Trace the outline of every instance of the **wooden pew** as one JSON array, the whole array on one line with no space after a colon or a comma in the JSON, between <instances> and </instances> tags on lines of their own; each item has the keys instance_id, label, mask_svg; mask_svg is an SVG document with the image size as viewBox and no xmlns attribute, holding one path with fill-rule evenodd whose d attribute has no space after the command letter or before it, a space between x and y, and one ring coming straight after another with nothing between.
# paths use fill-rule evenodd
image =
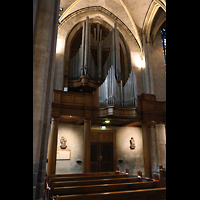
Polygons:
<instances>
[{"instance_id":1,"label":"wooden pew","mask_svg":"<svg viewBox=\"0 0 200 200\"><path fill-rule=\"evenodd\" d=\"M109 174L107 175L89 175L85 176L87 175L83 176L67 176L51 177L49 178L49 182L52 181L72 181L87 180L93 180L97 179L110 178L120 178L127 177L127 175L125 174L113 174L109 175Z\"/></svg>"},{"instance_id":2,"label":"wooden pew","mask_svg":"<svg viewBox=\"0 0 200 200\"><path fill-rule=\"evenodd\" d=\"M58 182L54 181L56 182L51 182L51 186L58 187L76 186L91 185L105 184L122 183L139 182L143 180L137 177L128 177L126 178L118 178L104 179L88 180L72 181L66 181L60 182L60 181Z\"/></svg>"},{"instance_id":3,"label":"wooden pew","mask_svg":"<svg viewBox=\"0 0 200 200\"><path fill-rule=\"evenodd\" d=\"M49 196L49 189L51 189L54 184L56 187L61 186L69 186L82 185L86 185L108 183L114 183L114 182L118 183L122 181L126 182L127 181L126 178L129 176L125 174L119 174L115 173L111 174L107 174L107 175L102 173L93 175L93 172L92 174L85 176L87 175L77 176L61 176L57 177L53 176L49 176L45 183L45 195L48 196ZM129 181L137 181L133 179L134 180L128 180ZM116 181L114 180L119 179L121 180ZM138 182L138 178L136 178L137 180Z\"/></svg>"},{"instance_id":4,"label":"wooden pew","mask_svg":"<svg viewBox=\"0 0 200 200\"><path fill-rule=\"evenodd\" d=\"M117 191L130 190L143 189L156 188L157 186L157 182L153 181L149 182L143 182L125 183L106 184L92 185L80 186L62 187L54 187L50 192L50 197L57 195L63 195L82 194L95 193L110 192Z\"/></svg>"},{"instance_id":5,"label":"wooden pew","mask_svg":"<svg viewBox=\"0 0 200 200\"><path fill-rule=\"evenodd\" d=\"M166 187L166 170L160 170L160 187Z\"/></svg>"},{"instance_id":6,"label":"wooden pew","mask_svg":"<svg viewBox=\"0 0 200 200\"><path fill-rule=\"evenodd\" d=\"M88 175L95 176L93 175L97 176L96 175L102 176L100 175L115 175L120 173L114 172L88 172L86 173L81 173L67 174L50 174L49 176L50 178L55 177L69 177L74 176L72 177L77 176L79 177L84 176L90 176Z\"/></svg>"},{"instance_id":7,"label":"wooden pew","mask_svg":"<svg viewBox=\"0 0 200 200\"><path fill-rule=\"evenodd\" d=\"M50 190L47 189L45 192L46 196L49 198L52 188L59 187L65 187L74 186L78 186L93 185L106 184L123 183L128 183L139 182L143 180L137 177L128 177L126 178L120 178L104 179L88 180L72 181L55 182L50 182Z\"/></svg>"},{"instance_id":8,"label":"wooden pew","mask_svg":"<svg viewBox=\"0 0 200 200\"><path fill-rule=\"evenodd\" d=\"M114 172L101 172L95 173L89 172L91 173L74 174L62 174L54 175L56 174L50 175L45 177L45 190L47 189L47 185L50 186L51 184L51 182L60 181L72 181L85 180L94 179L111 178L118 178L120 175L120 178L124 176L125 177L129 176L125 174L121 174Z\"/></svg>"},{"instance_id":9,"label":"wooden pew","mask_svg":"<svg viewBox=\"0 0 200 200\"><path fill-rule=\"evenodd\" d=\"M132 200L136 198L138 200L165 200L166 198L166 188L153 188L149 189L145 189L120 191L111 192L99 193L79 194L73 195L53 196L53 200L96 200Z\"/></svg>"}]
</instances>

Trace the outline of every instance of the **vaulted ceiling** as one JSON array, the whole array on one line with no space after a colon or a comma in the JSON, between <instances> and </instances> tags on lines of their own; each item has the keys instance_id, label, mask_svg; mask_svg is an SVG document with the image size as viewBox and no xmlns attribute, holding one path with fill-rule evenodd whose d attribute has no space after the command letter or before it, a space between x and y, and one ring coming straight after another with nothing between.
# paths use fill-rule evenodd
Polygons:
<instances>
[{"instance_id":1,"label":"vaulted ceiling","mask_svg":"<svg viewBox=\"0 0 200 200\"><path fill-rule=\"evenodd\" d=\"M134 36L137 42L142 50L142 31L146 33L149 38L151 33L156 34L152 30L152 24L156 25L155 16L159 9L164 13L166 12L166 0L60 0L60 7L63 8L63 11L60 11L60 16L59 21L61 22L72 13L87 7L100 6L112 13L127 26ZM165 22L165 16L163 16L157 24Z\"/></svg>"}]
</instances>

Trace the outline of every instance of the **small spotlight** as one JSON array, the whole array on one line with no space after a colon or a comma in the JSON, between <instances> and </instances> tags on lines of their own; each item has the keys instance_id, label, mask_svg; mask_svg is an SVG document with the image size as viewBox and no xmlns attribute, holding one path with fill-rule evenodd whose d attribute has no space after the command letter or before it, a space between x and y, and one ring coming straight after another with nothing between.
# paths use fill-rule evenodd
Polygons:
<instances>
[{"instance_id":1,"label":"small spotlight","mask_svg":"<svg viewBox=\"0 0 200 200\"><path fill-rule=\"evenodd\" d=\"M59 11L63 11L63 8L59 8Z\"/></svg>"},{"instance_id":2,"label":"small spotlight","mask_svg":"<svg viewBox=\"0 0 200 200\"><path fill-rule=\"evenodd\" d=\"M110 123L110 120L105 120L105 123Z\"/></svg>"},{"instance_id":3,"label":"small spotlight","mask_svg":"<svg viewBox=\"0 0 200 200\"><path fill-rule=\"evenodd\" d=\"M106 129L106 126L101 126L101 129Z\"/></svg>"}]
</instances>

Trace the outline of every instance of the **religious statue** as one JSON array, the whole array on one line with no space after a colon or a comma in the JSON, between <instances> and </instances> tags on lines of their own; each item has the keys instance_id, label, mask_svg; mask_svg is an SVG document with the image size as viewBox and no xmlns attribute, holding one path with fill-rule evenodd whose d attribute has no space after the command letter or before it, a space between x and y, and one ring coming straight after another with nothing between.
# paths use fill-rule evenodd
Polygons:
<instances>
[{"instance_id":1,"label":"religious statue","mask_svg":"<svg viewBox=\"0 0 200 200\"><path fill-rule=\"evenodd\" d=\"M130 148L131 150L135 149L136 145L135 147L135 142L133 138L134 137L131 137L130 144Z\"/></svg>"},{"instance_id":2,"label":"religious statue","mask_svg":"<svg viewBox=\"0 0 200 200\"><path fill-rule=\"evenodd\" d=\"M67 139L66 138L65 139L63 135L60 140L61 145L60 146L61 149L66 149L67 147L66 143Z\"/></svg>"}]
</instances>

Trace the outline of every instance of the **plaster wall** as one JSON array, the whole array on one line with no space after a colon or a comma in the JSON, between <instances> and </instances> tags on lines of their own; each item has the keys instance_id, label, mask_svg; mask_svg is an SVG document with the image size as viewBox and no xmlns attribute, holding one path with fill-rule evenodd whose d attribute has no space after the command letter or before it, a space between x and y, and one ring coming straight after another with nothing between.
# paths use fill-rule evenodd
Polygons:
<instances>
[{"instance_id":1,"label":"plaster wall","mask_svg":"<svg viewBox=\"0 0 200 200\"><path fill-rule=\"evenodd\" d=\"M139 127L120 127L116 128L116 141L117 161L117 167L118 165L120 171L124 171L126 168L129 169L129 172L132 176L133 174L136 175L137 173L137 171L142 171L143 175L144 173L144 169L143 150L142 131L143 130ZM133 150L130 149L130 141L131 137L133 137L135 142L136 148ZM118 160L121 159L124 161L121 163L119 163Z\"/></svg>"},{"instance_id":2,"label":"plaster wall","mask_svg":"<svg viewBox=\"0 0 200 200\"><path fill-rule=\"evenodd\" d=\"M135 127L115 127L109 128L108 129L116 130L116 140L117 162L117 166L119 167L120 171L124 171L126 168L129 169L129 173L136 175L139 170L144 173L143 149L142 136L142 132L141 128ZM83 141L84 125L75 125L59 124L58 131L58 136L57 149L60 149L60 139L63 135L67 140L67 149L71 150L71 160L56 160L56 174L78 173L82 173L82 164L83 163L79 164L75 161L79 159L83 161ZM136 146L135 150L130 150L130 140L132 136L135 141ZM121 163L118 162L119 159L123 159L123 162ZM91 129L100 129L95 127L91 127Z\"/></svg>"},{"instance_id":3,"label":"plaster wall","mask_svg":"<svg viewBox=\"0 0 200 200\"><path fill-rule=\"evenodd\" d=\"M56 174L60 174L77 173L82 173L82 164L83 163L79 164L75 161L79 159L82 160L83 158L83 140L84 126L82 125L75 125L59 124L58 130L57 149L60 149L60 140L63 135L67 140L66 145L67 143L67 149L70 149L71 151L71 159L69 160L57 160L56 163Z\"/></svg>"}]
</instances>

